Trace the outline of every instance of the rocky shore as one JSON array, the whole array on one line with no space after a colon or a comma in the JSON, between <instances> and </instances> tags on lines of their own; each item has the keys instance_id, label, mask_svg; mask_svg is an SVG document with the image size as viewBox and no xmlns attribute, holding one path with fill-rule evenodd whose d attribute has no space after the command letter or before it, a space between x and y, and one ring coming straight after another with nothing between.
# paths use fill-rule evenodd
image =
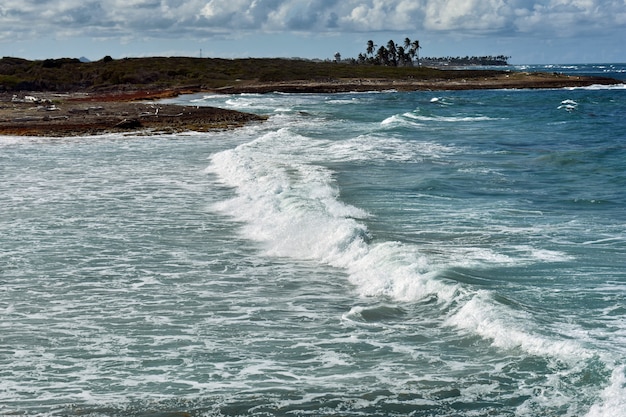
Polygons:
<instances>
[{"instance_id":1,"label":"rocky shore","mask_svg":"<svg viewBox=\"0 0 626 417\"><path fill-rule=\"evenodd\" d=\"M6 93L0 96L0 135L43 136L62 136L95 135L114 132L132 132L136 134L176 133L186 131L204 131L239 127L247 123L264 121L264 117L252 114L218 108L183 106L159 103L159 99L200 91L229 94L281 92L292 93L335 93L355 91L373 91L396 90L400 91L435 90L550 88L581 87L597 84L620 84L619 80L597 77L580 77L543 73L504 73L488 76L473 76L468 72L469 77L452 79L440 78L423 80L399 79L339 79L274 82L242 81L230 86L215 89L189 88L184 89L148 90L104 94L88 93L61 94L57 93Z\"/></svg>"},{"instance_id":2,"label":"rocky shore","mask_svg":"<svg viewBox=\"0 0 626 417\"><path fill-rule=\"evenodd\" d=\"M85 135L95 135L116 132L131 132L143 134L175 133L186 131L204 131L239 127L250 122L259 122L266 118L256 115L211 107L196 107L161 104L154 100L179 92L139 92L132 94L105 95L71 94L66 95L39 93L5 96L0 99L0 135L33 136L51 136L55 137Z\"/></svg>"},{"instance_id":3,"label":"rocky shore","mask_svg":"<svg viewBox=\"0 0 626 417\"><path fill-rule=\"evenodd\" d=\"M446 78L442 77L425 79L382 79L378 78L358 79L310 80L262 83L258 82L244 82L214 90L214 92L234 94L241 93L265 93L274 92L297 93L330 93L396 90L401 91L430 91L453 90L504 89L534 89L580 87L595 85L614 85L623 83L618 80L605 77L591 77L571 76L555 73L504 72L488 75L466 70L466 77L456 77Z\"/></svg>"}]
</instances>

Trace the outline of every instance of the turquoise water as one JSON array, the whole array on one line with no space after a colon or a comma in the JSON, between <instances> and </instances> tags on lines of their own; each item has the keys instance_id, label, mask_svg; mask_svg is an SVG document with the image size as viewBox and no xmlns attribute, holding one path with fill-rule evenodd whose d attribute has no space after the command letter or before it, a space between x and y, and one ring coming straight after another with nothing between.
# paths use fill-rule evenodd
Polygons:
<instances>
[{"instance_id":1,"label":"turquoise water","mask_svg":"<svg viewBox=\"0 0 626 417\"><path fill-rule=\"evenodd\" d=\"M171 102L225 107L270 115L268 122L232 131L149 137L128 135L61 139L0 137L0 415L57 416L383 416L624 416L626 395L626 89L622 86L584 89L286 95L182 96ZM575 67L575 71L600 71L599 67ZM624 66L612 66L617 77Z\"/></svg>"}]
</instances>

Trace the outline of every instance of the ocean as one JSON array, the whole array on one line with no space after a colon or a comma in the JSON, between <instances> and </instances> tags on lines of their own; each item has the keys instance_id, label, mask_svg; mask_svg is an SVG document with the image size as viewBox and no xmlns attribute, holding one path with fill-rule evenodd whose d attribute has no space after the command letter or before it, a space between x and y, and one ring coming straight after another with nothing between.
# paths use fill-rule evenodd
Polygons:
<instances>
[{"instance_id":1,"label":"ocean","mask_svg":"<svg viewBox=\"0 0 626 417\"><path fill-rule=\"evenodd\" d=\"M168 103L222 107L270 116L266 122L228 131L152 136L116 133L97 137L48 138L0 137L0 415L105 417L266 416L626 416L626 86L594 86L576 89L217 95L195 94L169 99ZM626 65L523 66L518 69L602 75L626 79Z\"/></svg>"}]
</instances>

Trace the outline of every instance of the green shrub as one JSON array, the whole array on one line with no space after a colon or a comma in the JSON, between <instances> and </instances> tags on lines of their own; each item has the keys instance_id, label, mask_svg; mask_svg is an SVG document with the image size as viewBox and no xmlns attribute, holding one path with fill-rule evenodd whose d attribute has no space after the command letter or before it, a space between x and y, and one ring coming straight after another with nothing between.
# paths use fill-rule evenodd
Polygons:
<instances>
[{"instance_id":1,"label":"green shrub","mask_svg":"<svg viewBox=\"0 0 626 417\"><path fill-rule=\"evenodd\" d=\"M20 83L20 79L14 76L10 75L1 75L0 73L0 90L13 90L13 89L16 85Z\"/></svg>"}]
</instances>

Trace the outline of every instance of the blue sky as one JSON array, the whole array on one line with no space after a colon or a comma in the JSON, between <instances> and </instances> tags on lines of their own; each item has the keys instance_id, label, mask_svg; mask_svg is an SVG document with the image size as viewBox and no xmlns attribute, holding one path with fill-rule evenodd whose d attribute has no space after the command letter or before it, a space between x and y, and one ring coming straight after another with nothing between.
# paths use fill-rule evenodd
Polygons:
<instances>
[{"instance_id":1,"label":"blue sky","mask_svg":"<svg viewBox=\"0 0 626 417\"><path fill-rule=\"evenodd\" d=\"M0 55L36 59L83 56L95 61L108 54L114 58L153 56L197 56L230 58L253 57L294 57L332 59L337 51L346 59L365 51L368 39L383 46L391 39L400 43L407 37L421 42L421 56L509 55L513 64L626 62L626 0L322 0L318 1L304 0L0 0Z\"/></svg>"}]
</instances>

